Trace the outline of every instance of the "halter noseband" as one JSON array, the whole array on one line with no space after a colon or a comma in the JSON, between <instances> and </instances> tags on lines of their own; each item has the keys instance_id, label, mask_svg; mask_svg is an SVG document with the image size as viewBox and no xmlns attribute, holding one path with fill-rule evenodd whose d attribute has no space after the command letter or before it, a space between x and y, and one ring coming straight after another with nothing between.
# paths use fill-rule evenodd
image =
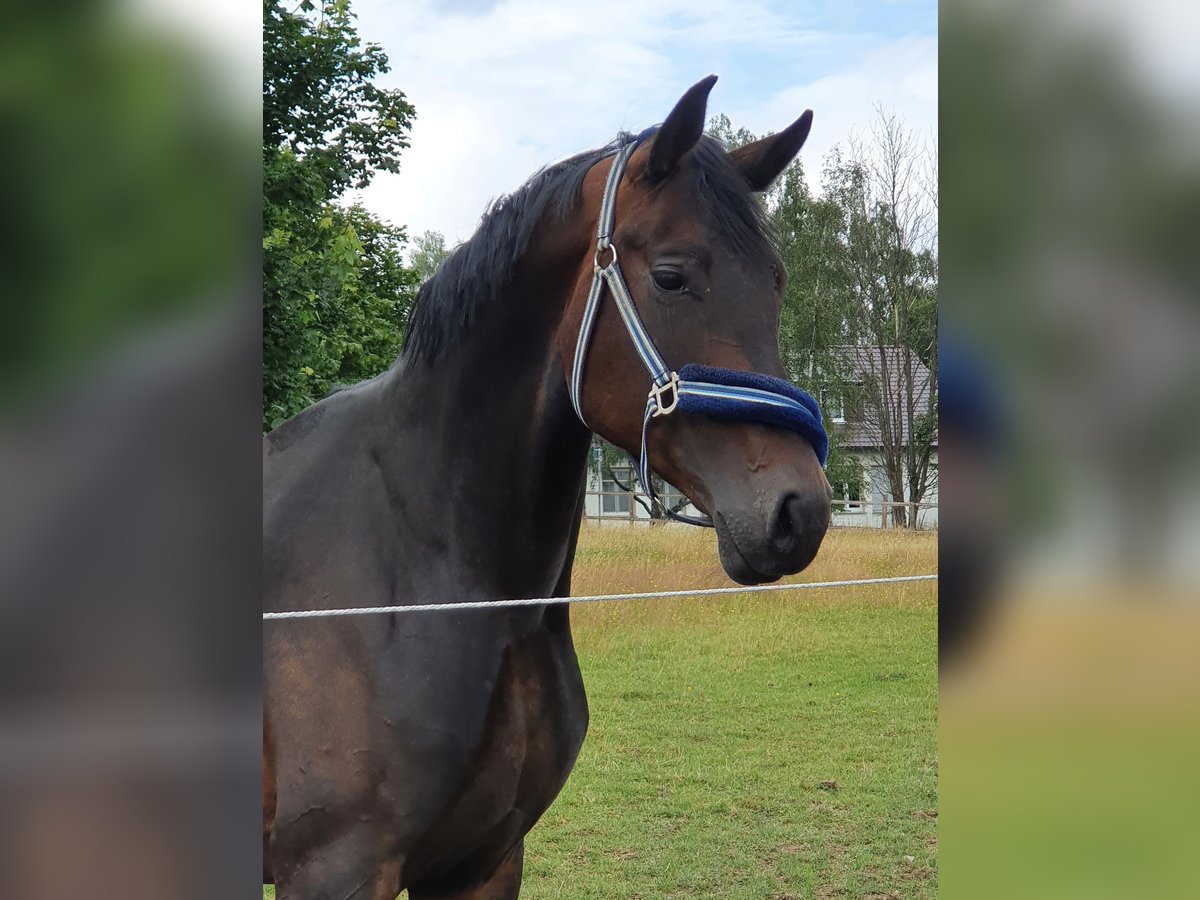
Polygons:
<instances>
[{"instance_id":1,"label":"halter noseband","mask_svg":"<svg viewBox=\"0 0 1200 900\"><path fill-rule=\"evenodd\" d=\"M616 194L628 161L634 150L654 132L652 128L625 142L617 152L607 180L599 217L593 276L577 340L569 388L573 406L582 423L587 424L582 411L582 378L588 349L605 286L610 290L634 346L652 379L644 415L639 456L634 460L641 488L652 500L657 498L652 483L648 455L648 430L651 419L681 411L729 421L749 421L775 425L801 434L812 444L823 467L827 459L828 441L817 402L811 395L782 379L756 373L690 364L675 372L666 365L640 319L618 264L616 248L611 241L615 220ZM660 503L669 517L682 522L711 527L711 519L679 515ZM608 263L601 264L601 256L610 253Z\"/></svg>"}]
</instances>

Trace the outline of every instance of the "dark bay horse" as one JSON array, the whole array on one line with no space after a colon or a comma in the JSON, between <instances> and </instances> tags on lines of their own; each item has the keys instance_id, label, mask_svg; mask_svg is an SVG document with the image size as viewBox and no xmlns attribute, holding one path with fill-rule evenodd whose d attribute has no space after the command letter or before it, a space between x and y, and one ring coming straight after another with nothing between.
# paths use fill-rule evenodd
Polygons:
<instances>
[{"instance_id":1,"label":"dark bay horse","mask_svg":"<svg viewBox=\"0 0 1200 900\"><path fill-rule=\"evenodd\" d=\"M786 427L685 414L645 417L649 378L619 313L607 299L598 307L578 396L585 427L572 405L571 371L598 259L595 235L617 149L636 145L613 189L616 228L611 241L638 316L664 359L765 376L784 376L776 341L785 273L766 236L757 191L765 190L792 160L808 133L811 113L777 134L730 153L702 133L712 76L689 89L654 135L635 145L625 139L545 169L489 210L474 237L457 250L419 293L401 356L382 376L328 397L277 428L264 442L264 584L266 611L569 595L592 431L636 454L649 420L649 464L714 520L725 572L740 583L764 583L805 568L815 556L829 522L829 489L814 444ZM264 622L264 875L284 898L392 900L404 888L414 900L515 898L520 887L524 838L564 785L584 739L589 716L565 604Z\"/></svg>"}]
</instances>

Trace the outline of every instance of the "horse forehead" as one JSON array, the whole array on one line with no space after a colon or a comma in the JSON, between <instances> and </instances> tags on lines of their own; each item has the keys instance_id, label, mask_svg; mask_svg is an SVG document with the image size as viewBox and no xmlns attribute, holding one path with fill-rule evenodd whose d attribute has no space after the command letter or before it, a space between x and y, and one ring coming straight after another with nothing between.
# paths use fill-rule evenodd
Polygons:
<instances>
[{"instance_id":1,"label":"horse forehead","mask_svg":"<svg viewBox=\"0 0 1200 900\"><path fill-rule=\"evenodd\" d=\"M723 232L717 217L701 193L703 186L697 183L698 173L694 170L695 162L685 155L678 168L664 183L651 186L644 179L645 149L639 147L630 160L617 190L614 218L614 234L629 246L638 247L664 240L695 244L704 247L715 255L726 257L738 268L744 254L736 252ZM582 194L586 206L598 214L601 205L612 163L611 157L593 167L585 178Z\"/></svg>"},{"instance_id":2,"label":"horse forehead","mask_svg":"<svg viewBox=\"0 0 1200 900\"><path fill-rule=\"evenodd\" d=\"M635 245L666 238L686 238L696 243L710 246L720 242L720 232L713 227L709 210L686 180L686 173L678 173L684 178L674 177L665 184L649 189L642 183L623 184L617 196L615 224L625 238Z\"/></svg>"},{"instance_id":3,"label":"horse forehead","mask_svg":"<svg viewBox=\"0 0 1200 900\"><path fill-rule=\"evenodd\" d=\"M660 183L650 185L644 175L644 166L638 166L632 163L628 166L618 190L618 204L623 200L629 203L650 209L678 211L682 210L699 214L703 207L696 183L697 176L690 161L685 158L671 175Z\"/></svg>"}]
</instances>

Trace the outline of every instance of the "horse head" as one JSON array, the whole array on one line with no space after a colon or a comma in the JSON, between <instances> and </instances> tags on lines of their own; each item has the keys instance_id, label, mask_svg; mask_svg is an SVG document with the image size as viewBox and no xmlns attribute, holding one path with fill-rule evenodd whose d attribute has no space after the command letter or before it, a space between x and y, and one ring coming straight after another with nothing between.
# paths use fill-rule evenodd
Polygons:
<instances>
[{"instance_id":1,"label":"horse head","mask_svg":"<svg viewBox=\"0 0 1200 900\"><path fill-rule=\"evenodd\" d=\"M786 130L730 152L703 132L708 94L716 79L713 75L690 88L655 132L630 141L624 153L594 166L582 183L583 209L599 212L599 239L584 261L558 337L564 361L579 362L573 394L578 412L593 431L636 456L645 450L649 465L709 516L717 530L721 563L730 577L743 584L765 583L804 569L814 559L830 521L830 489L823 470L824 436L815 402L790 385L778 350L779 320L787 273L768 239L762 206L754 194L766 190L791 162L807 136L813 115L808 110ZM768 398L800 397L808 405L779 414L746 414L753 391L705 406L705 390L687 387L690 374L717 395L729 384L761 389ZM653 384L660 393L647 405L647 387ZM632 313L618 302L622 290ZM605 241L605 216L612 228Z\"/></svg>"}]
</instances>

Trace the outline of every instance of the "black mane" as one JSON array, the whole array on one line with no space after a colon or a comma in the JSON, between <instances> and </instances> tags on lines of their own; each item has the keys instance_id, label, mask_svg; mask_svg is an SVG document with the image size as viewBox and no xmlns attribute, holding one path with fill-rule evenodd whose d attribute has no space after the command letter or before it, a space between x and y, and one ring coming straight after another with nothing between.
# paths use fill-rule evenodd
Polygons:
<instances>
[{"instance_id":1,"label":"black mane","mask_svg":"<svg viewBox=\"0 0 1200 900\"><path fill-rule=\"evenodd\" d=\"M471 324L479 303L494 302L511 279L515 265L526 251L536 226L548 212L560 220L569 214L577 201L583 179L591 167L634 138L624 132L606 146L579 154L541 169L515 191L492 202L473 236L457 248L420 289L412 307L400 358L433 361ZM736 251L762 260L770 248L770 226L763 207L750 193L746 181L730 161L721 142L705 135L690 152L693 186L721 234L727 238Z\"/></svg>"}]
</instances>

